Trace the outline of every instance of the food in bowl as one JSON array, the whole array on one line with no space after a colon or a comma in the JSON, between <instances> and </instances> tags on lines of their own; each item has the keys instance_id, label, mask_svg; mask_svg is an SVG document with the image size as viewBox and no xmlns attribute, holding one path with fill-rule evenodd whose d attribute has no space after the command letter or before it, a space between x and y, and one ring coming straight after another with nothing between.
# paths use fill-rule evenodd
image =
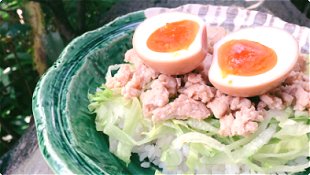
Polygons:
<instances>
[{"instance_id":1,"label":"food in bowl","mask_svg":"<svg viewBox=\"0 0 310 175\"><path fill-rule=\"evenodd\" d=\"M261 95L274 88L280 85L292 70L297 62L299 53L298 43L291 34L283 30L272 27L249 27L231 33L216 43L214 47L213 62L208 75L210 82L219 90L227 94L235 96L248 97Z\"/></svg>"},{"instance_id":2,"label":"food in bowl","mask_svg":"<svg viewBox=\"0 0 310 175\"><path fill-rule=\"evenodd\" d=\"M132 40L133 48L146 65L150 66L158 72L170 75L175 75L187 73L196 68L204 59L207 53L206 27L202 19L195 15L178 12L172 12L168 13L164 13L148 19L141 23L137 28Z\"/></svg>"},{"instance_id":3,"label":"food in bowl","mask_svg":"<svg viewBox=\"0 0 310 175\"><path fill-rule=\"evenodd\" d=\"M163 173L268 173L286 172L291 173L302 171L309 167L308 159L309 153L309 78L305 73L306 58L298 53L298 61L294 63L294 67L286 76L282 83L268 91L253 97L247 97L227 95L210 82L210 74L214 61L209 65L217 51L215 46L206 56L201 64L196 66L192 71L176 75L172 74L160 73L151 64L147 64L134 47L125 54L125 63L110 66L106 76L106 82L93 94L89 95L90 102L89 109L97 114L96 121L96 128L109 136L109 147L111 152L128 164L133 153L138 153L142 167L148 167L152 164L157 166ZM207 43L219 43L221 36L217 40ZM140 40L133 40L137 43ZM174 65L170 65L172 69Z\"/></svg>"}]
</instances>

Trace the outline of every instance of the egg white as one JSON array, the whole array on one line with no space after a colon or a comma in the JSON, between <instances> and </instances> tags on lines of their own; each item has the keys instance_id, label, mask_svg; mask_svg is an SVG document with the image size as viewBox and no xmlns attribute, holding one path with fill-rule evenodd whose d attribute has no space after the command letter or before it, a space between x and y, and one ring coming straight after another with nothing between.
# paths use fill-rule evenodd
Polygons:
<instances>
[{"instance_id":1,"label":"egg white","mask_svg":"<svg viewBox=\"0 0 310 175\"><path fill-rule=\"evenodd\" d=\"M215 87L224 92L231 95L240 96L251 96L260 95L277 86L283 81L291 70L292 70L298 59L298 44L294 37L285 31L281 29L269 27L252 27L250 28L246 28L232 33L226 36L216 43L214 47L214 51L213 60L209 72L209 78L211 82ZM271 69L263 73L257 75L251 76L246 76L234 75L230 74L223 76L223 72L220 67L218 63L218 49L225 43L231 40L241 40L243 39L257 42L266 46L274 50L277 56L277 62L275 66Z\"/></svg>"}]
</instances>

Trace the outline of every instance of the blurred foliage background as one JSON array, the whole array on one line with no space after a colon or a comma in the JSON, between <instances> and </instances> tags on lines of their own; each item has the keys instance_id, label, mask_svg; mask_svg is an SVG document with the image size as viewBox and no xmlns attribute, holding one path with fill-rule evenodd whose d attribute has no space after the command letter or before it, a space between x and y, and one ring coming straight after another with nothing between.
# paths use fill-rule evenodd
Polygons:
<instances>
[{"instance_id":1,"label":"blurred foliage background","mask_svg":"<svg viewBox=\"0 0 310 175\"><path fill-rule=\"evenodd\" d=\"M6 152L15 143L28 127L32 120L31 100L33 91L39 78L56 59L66 44L75 37L87 31L92 30L102 25L104 21L100 22L99 18L101 18L117 0L31 0L0 0L0 156Z\"/></svg>"},{"instance_id":2,"label":"blurred foliage background","mask_svg":"<svg viewBox=\"0 0 310 175\"><path fill-rule=\"evenodd\" d=\"M28 127L33 121L32 116L31 103L32 93L39 78L56 59L64 47L74 38L85 32L99 27L109 21L105 16L109 10L118 0L0 0L0 156L13 146ZM291 0L298 8L303 13L310 18L310 13L309 4L307 7L308 0ZM155 3L162 0L149 0Z\"/></svg>"}]
</instances>

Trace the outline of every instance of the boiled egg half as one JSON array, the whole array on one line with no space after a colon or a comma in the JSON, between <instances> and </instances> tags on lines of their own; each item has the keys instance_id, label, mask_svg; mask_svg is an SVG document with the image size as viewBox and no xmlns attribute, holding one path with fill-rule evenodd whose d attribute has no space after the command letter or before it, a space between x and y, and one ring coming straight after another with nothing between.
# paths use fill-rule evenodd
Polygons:
<instances>
[{"instance_id":1,"label":"boiled egg half","mask_svg":"<svg viewBox=\"0 0 310 175\"><path fill-rule=\"evenodd\" d=\"M134 33L132 43L134 49L146 65L151 67L158 72L170 75L175 75L187 73L199 66L199 65L205 58L207 51L206 27L202 19L197 16L190 14L178 12L168 12L147 19L138 26Z\"/></svg>"},{"instance_id":2,"label":"boiled egg half","mask_svg":"<svg viewBox=\"0 0 310 175\"><path fill-rule=\"evenodd\" d=\"M281 29L269 27L252 27L238 30L238 31L228 34L214 45L214 53L212 63L208 74L210 82L219 90L227 94L235 96L247 97L259 95L263 94L279 85L287 76L297 62L299 49L298 48L298 43L292 35Z\"/></svg>"}]
</instances>

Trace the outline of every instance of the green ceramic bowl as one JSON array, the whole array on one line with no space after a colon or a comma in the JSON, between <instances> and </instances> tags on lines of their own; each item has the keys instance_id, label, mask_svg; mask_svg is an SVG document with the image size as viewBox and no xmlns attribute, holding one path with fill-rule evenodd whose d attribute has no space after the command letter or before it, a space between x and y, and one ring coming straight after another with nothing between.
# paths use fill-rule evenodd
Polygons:
<instances>
[{"instance_id":1,"label":"green ceramic bowl","mask_svg":"<svg viewBox=\"0 0 310 175\"><path fill-rule=\"evenodd\" d=\"M136 26L148 16L163 12L168 9L153 9L144 11L135 12L119 18L108 24L94 31L88 32L72 41L64 50L57 61L47 72L41 79L35 90L33 98L33 110L37 131L38 140L41 151L43 155L54 172L64 174L70 173L79 174L154 174L154 168L145 169L140 167L137 156L133 155L132 161L128 167L120 160L110 153L108 147L108 138L102 133L96 131L94 122L95 116L88 111L87 107L89 103L87 95L94 92L96 88L104 82L105 73L109 65L120 63L122 62L125 51L132 47L131 42L132 35ZM179 7L178 10L190 12L205 18L206 22L212 25L220 25L225 27L230 30L234 30L244 26L263 25L262 20L266 20L271 16L263 13L251 11L247 11L233 7L220 7L196 5ZM239 18L246 23L243 24L234 24L235 18ZM298 29L295 25L289 24L287 29ZM244 18L244 14L253 15L256 17ZM301 47L304 51L309 53L308 47ZM218 16L214 16L215 10L219 11ZM274 22L280 19L272 17ZM222 12L225 14L225 18L221 16Z\"/></svg>"},{"instance_id":2,"label":"green ceramic bowl","mask_svg":"<svg viewBox=\"0 0 310 175\"><path fill-rule=\"evenodd\" d=\"M109 152L107 138L103 134L96 131L94 122L95 116L90 113L87 108L89 103L87 98L88 92L94 92L96 88L103 83L106 71L109 65L122 62L123 58L123 53L131 47L131 39L133 31L139 22L145 19L144 13L140 11L122 17L99 29L87 33L72 41L65 49L58 60L48 71L40 81L34 93L33 102L33 110L35 118L39 145L44 156L52 169L57 173L99 174L107 173L110 174L127 174L142 171L142 169L132 164L127 168L124 163ZM153 173L150 169L149 173Z\"/></svg>"}]
</instances>

